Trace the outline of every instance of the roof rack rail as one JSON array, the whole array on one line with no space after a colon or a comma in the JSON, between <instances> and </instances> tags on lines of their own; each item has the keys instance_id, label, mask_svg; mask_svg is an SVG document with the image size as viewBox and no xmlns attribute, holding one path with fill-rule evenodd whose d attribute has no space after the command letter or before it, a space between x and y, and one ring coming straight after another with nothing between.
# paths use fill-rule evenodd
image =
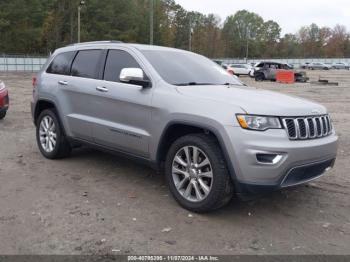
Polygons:
<instances>
[{"instance_id":1,"label":"roof rack rail","mask_svg":"<svg viewBox=\"0 0 350 262\"><path fill-rule=\"evenodd\" d=\"M69 46L80 45L95 44L100 44L115 43L123 43L122 41L112 40L109 40L105 41L92 41L88 42L74 43Z\"/></svg>"}]
</instances>

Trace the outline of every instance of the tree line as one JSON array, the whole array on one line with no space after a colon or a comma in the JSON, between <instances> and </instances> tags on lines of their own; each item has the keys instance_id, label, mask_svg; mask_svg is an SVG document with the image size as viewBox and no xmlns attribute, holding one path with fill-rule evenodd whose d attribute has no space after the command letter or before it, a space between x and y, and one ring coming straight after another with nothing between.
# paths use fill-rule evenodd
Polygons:
<instances>
[{"instance_id":1,"label":"tree line","mask_svg":"<svg viewBox=\"0 0 350 262\"><path fill-rule=\"evenodd\" d=\"M277 22L271 20L265 21L260 15L245 10L241 10L228 17L223 21L217 16L213 14L205 15L201 13L187 11L174 0L85 0L85 5L81 7L81 41L110 40L119 40L124 42L149 43L150 37L150 6L153 1L153 12L154 44L179 48L193 51L214 58L226 57L243 58L247 56L251 58L272 58L350 57L350 35L345 26L337 25L333 28L323 27L313 24L301 28L297 33L281 35L281 28ZM0 0L0 53L9 53L47 54L58 48L77 41L77 12L80 0Z\"/></svg>"}]
</instances>

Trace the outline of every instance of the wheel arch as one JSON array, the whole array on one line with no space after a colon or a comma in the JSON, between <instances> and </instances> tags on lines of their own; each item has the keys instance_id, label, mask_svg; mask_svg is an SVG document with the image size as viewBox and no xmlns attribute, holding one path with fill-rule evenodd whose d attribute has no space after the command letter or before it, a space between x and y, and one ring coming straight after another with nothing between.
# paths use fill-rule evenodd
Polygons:
<instances>
[{"instance_id":1,"label":"wheel arch","mask_svg":"<svg viewBox=\"0 0 350 262\"><path fill-rule=\"evenodd\" d=\"M40 99L36 102L34 110L33 115L34 124L36 125L39 116L42 111L48 109L53 109L56 111L56 115L59 122L61 126L62 130L65 135L67 135L66 130L66 129L63 123L57 106L55 102L51 100L47 99Z\"/></svg>"},{"instance_id":2,"label":"wheel arch","mask_svg":"<svg viewBox=\"0 0 350 262\"><path fill-rule=\"evenodd\" d=\"M156 162L159 168L162 168L167 153L171 145L174 141L182 136L189 134L198 133L204 133L212 136L216 139L223 154L232 180L235 186L237 180L236 179L236 174L232 163L231 162L224 140L221 135L218 129L212 126L201 123L185 121L172 121L166 125L162 134L159 141L156 154Z\"/></svg>"},{"instance_id":3,"label":"wheel arch","mask_svg":"<svg viewBox=\"0 0 350 262\"><path fill-rule=\"evenodd\" d=\"M43 110L50 109L55 109L57 112L57 108L54 102L50 100L45 99L41 99L36 102L33 114L34 125L35 124L36 126L38 118L40 114Z\"/></svg>"}]
</instances>

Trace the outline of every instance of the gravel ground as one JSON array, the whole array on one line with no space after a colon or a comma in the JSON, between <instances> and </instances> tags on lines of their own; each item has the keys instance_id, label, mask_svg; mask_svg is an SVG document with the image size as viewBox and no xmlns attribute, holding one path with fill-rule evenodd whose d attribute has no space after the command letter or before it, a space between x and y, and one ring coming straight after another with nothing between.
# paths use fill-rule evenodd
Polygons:
<instances>
[{"instance_id":1,"label":"gravel ground","mask_svg":"<svg viewBox=\"0 0 350 262\"><path fill-rule=\"evenodd\" d=\"M319 102L327 106L334 120L334 124L340 139L337 161L335 167L323 177L309 184L274 193L254 201L242 202L235 199L225 208L210 214L192 214L178 206L169 193L162 176L151 169L112 155L84 148L75 151L70 158L57 161L46 160L40 154L35 141L34 127L31 120L29 103L31 99L31 74L0 74L0 78L7 84L11 95L11 107L7 117L0 124L0 254L211 254L350 254L350 120L350 71L308 72L312 79L318 79L319 75L340 82L340 86L332 87L303 84L285 85L271 82L255 83L252 79L241 77L244 82L262 88L295 95Z\"/></svg>"}]
</instances>

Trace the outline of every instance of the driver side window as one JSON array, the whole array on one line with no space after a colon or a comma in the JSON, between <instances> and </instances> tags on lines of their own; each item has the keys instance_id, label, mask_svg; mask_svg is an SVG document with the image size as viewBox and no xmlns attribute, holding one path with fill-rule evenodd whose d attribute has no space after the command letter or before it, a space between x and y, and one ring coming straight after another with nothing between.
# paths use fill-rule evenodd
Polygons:
<instances>
[{"instance_id":1,"label":"driver side window","mask_svg":"<svg viewBox=\"0 0 350 262\"><path fill-rule=\"evenodd\" d=\"M104 75L103 79L107 81L118 82L120 82L119 75L120 77L120 73L123 68L141 68L137 61L128 53L126 51L120 50L109 50L108 53L105 66Z\"/></svg>"}]
</instances>

